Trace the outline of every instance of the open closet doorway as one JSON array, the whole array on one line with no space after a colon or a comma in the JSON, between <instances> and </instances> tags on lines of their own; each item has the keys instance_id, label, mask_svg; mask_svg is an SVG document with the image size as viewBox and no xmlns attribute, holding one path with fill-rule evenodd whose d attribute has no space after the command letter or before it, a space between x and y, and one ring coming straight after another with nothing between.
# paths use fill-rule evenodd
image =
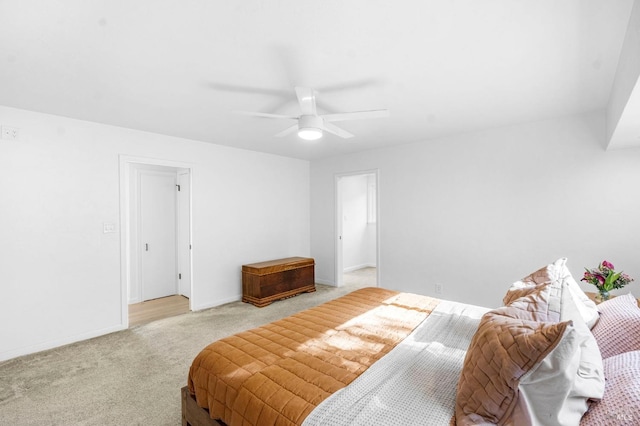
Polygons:
<instances>
[{"instance_id":1,"label":"open closet doorway","mask_svg":"<svg viewBox=\"0 0 640 426\"><path fill-rule=\"evenodd\" d=\"M378 177L377 170L350 174L344 174L336 176L336 262L335 280L337 286L349 286L357 288L372 286L378 286L379 269L378 264Z\"/></svg>"},{"instance_id":2,"label":"open closet doorway","mask_svg":"<svg viewBox=\"0 0 640 426\"><path fill-rule=\"evenodd\" d=\"M121 159L122 168L121 185L125 187L121 193L123 233L122 233L124 276L126 298L123 302L123 323L132 326L188 312L191 305L191 228L190 224L191 188L191 169L168 162Z\"/></svg>"}]
</instances>

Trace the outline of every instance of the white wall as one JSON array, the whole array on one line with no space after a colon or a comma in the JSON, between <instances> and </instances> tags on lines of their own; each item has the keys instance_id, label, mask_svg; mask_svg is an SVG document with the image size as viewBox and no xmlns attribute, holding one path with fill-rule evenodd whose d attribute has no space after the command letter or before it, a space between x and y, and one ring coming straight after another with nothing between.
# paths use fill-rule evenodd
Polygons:
<instances>
[{"instance_id":1,"label":"white wall","mask_svg":"<svg viewBox=\"0 0 640 426\"><path fill-rule=\"evenodd\" d=\"M627 105L630 97L639 81L640 71L640 0L635 0L632 9L624 42L622 47L614 81L612 87L607 109L606 122L606 138L605 143L608 145L617 127Z\"/></svg>"},{"instance_id":2,"label":"white wall","mask_svg":"<svg viewBox=\"0 0 640 426\"><path fill-rule=\"evenodd\" d=\"M368 174L342 177L339 183L342 185L343 207L343 270L347 272L370 266L375 266L376 260L375 241L375 224L367 224L367 188L369 180Z\"/></svg>"},{"instance_id":3,"label":"white wall","mask_svg":"<svg viewBox=\"0 0 640 426\"><path fill-rule=\"evenodd\" d=\"M309 162L169 137L9 108L0 107L0 124L20 128L20 142L0 141L0 267L2 283L0 287L0 360L121 329L121 311L122 306L119 233L103 234L103 222L119 223L119 155L170 160L192 165L193 274L195 310L241 298L241 264L281 257L310 255L309 207Z\"/></svg>"},{"instance_id":4,"label":"white wall","mask_svg":"<svg viewBox=\"0 0 640 426\"><path fill-rule=\"evenodd\" d=\"M316 260L316 277L332 283L334 274L334 175L361 170L379 169L380 286L434 296L435 283L443 283L443 298L492 307L499 306L503 295L512 282L560 257L569 257L568 265L577 279L581 278L584 266L594 267L605 258L637 279L628 288L640 296L640 149L604 152L605 121L603 112L505 128L315 161L311 162L311 254Z\"/></svg>"}]
</instances>

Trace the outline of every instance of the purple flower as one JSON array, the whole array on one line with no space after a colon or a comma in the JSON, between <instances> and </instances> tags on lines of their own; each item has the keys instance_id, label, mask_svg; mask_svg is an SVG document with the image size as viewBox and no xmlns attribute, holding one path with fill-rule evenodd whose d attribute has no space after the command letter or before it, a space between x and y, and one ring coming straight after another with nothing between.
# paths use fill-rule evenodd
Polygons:
<instances>
[{"instance_id":1,"label":"purple flower","mask_svg":"<svg viewBox=\"0 0 640 426\"><path fill-rule=\"evenodd\" d=\"M609 291L615 289L620 289L634 280L629 275L622 272L617 273L614 269L613 264L605 260L594 269L585 268L585 272L582 280L595 286L600 290L605 290Z\"/></svg>"}]
</instances>

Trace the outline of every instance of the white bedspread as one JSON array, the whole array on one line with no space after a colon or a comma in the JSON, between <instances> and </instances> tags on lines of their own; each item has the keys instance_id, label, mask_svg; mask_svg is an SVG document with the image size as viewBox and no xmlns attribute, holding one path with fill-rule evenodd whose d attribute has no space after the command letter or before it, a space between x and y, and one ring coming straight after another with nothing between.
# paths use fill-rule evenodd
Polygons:
<instances>
[{"instance_id":1,"label":"white bedspread","mask_svg":"<svg viewBox=\"0 0 640 426\"><path fill-rule=\"evenodd\" d=\"M371 425L448 425L454 413L456 387L468 345L477 328L480 317L490 309L443 300L430 315L400 344L349 385L322 402L305 420L303 426L328 425L334 426Z\"/></svg>"}]
</instances>

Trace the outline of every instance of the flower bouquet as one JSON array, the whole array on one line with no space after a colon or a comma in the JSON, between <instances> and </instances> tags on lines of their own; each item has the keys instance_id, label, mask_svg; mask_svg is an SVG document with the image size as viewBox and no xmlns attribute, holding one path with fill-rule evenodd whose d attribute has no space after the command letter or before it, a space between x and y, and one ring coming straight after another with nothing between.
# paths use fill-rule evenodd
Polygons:
<instances>
[{"instance_id":1,"label":"flower bouquet","mask_svg":"<svg viewBox=\"0 0 640 426\"><path fill-rule=\"evenodd\" d=\"M597 268L591 269L584 268L586 272L581 280L596 286L598 290L598 299L601 301L608 300L610 296L609 292L614 289L620 289L634 280L628 275L622 272L616 272L613 264L605 260L599 264Z\"/></svg>"}]
</instances>

